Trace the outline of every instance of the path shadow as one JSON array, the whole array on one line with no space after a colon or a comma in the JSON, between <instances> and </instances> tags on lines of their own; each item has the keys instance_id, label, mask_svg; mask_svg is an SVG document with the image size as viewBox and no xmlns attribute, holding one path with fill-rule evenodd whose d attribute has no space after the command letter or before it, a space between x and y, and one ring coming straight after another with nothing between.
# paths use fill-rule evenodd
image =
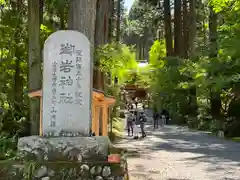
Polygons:
<instances>
[{"instance_id":1,"label":"path shadow","mask_svg":"<svg viewBox=\"0 0 240 180\"><path fill-rule=\"evenodd\" d=\"M139 158L146 159L144 158L150 159L154 158L149 154L149 148L146 147L149 146L149 142L145 140L147 139L145 138L134 139L131 137L124 137L126 138L122 138L122 140L114 145L114 146L125 149L126 150L125 153L128 159L129 158ZM138 144L141 143L141 145Z\"/></svg>"},{"instance_id":2,"label":"path shadow","mask_svg":"<svg viewBox=\"0 0 240 180\"><path fill-rule=\"evenodd\" d=\"M163 139L167 143L155 143L150 147L150 151L157 151L162 150L176 152L186 152L195 154L199 154L199 156L185 159L181 160L190 160L199 162L206 162L214 164L220 164L224 162L228 163L235 162L235 166L239 165L240 159L240 152L239 154L240 147L240 143L229 141L212 136L210 136L206 133L192 131L180 130L174 130L174 127L166 127L159 130L163 132L162 134L154 134L154 132L150 133L157 138Z\"/></svg>"},{"instance_id":3,"label":"path shadow","mask_svg":"<svg viewBox=\"0 0 240 180\"><path fill-rule=\"evenodd\" d=\"M190 167L201 162L212 164L212 166L206 166L206 171L212 172L219 171L227 171L225 177L226 180L236 180L233 178L228 178L227 175L231 176L232 172L236 171L236 167L240 167L240 143L230 141L211 136L207 132L190 131L186 128L171 126L166 126L157 130L153 131L153 128L150 126L146 128L148 137L142 141L143 140L137 140L127 137L122 139L120 146L127 149L127 158L142 158L153 159L156 153L155 152L163 150L170 152L176 152L191 153L194 155L179 157L179 161L188 162ZM131 175L142 178L152 180L150 175L156 174L160 172L153 172L146 169L140 163L139 165L135 165L134 169L131 173ZM166 180L191 180L189 179L183 179L169 178Z\"/></svg>"}]
</instances>

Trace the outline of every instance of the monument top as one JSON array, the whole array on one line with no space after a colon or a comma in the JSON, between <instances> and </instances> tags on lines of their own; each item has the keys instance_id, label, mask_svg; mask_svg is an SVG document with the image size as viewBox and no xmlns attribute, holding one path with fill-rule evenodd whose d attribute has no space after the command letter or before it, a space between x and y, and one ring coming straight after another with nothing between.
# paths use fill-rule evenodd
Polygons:
<instances>
[{"instance_id":1,"label":"monument top","mask_svg":"<svg viewBox=\"0 0 240 180\"><path fill-rule=\"evenodd\" d=\"M90 85L91 72L90 43L86 36L79 32L70 30L58 31L49 36L44 45L43 86L43 117L42 121L43 129L43 135L48 136L80 136L89 134L90 121L91 95L91 83Z\"/></svg>"}]
</instances>

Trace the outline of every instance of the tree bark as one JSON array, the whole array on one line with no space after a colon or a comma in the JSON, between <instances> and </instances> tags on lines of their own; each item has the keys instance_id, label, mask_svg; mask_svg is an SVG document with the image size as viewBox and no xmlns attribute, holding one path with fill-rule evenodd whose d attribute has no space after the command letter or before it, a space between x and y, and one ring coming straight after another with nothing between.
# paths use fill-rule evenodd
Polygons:
<instances>
[{"instance_id":1,"label":"tree bark","mask_svg":"<svg viewBox=\"0 0 240 180\"><path fill-rule=\"evenodd\" d=\"M173 49L172 38L172 34L171 17L170 4L170 0L164 0L164 17L165 33L165 38L166 44L167 56L173 56Z\"/></svg>"},{"instance_id":2,"label":"tree bark","mask_svg":"<svg viewBox=\"0 0 240 180\"><path fill-rule=\"evenodd\" d=\"M114 4L114 0L109 0L109 15L110 13L109 19L108 34L108 40L111 41L113 40L113 36L114 22L114 13L115 15L114 10L115 5Z\"/></svg>"},{"instance_id":3,"label":"tree bark","mask_svg":"<svg viewBox=\"0 0 240 180\"><path fill-rule=\"evenodd\" d=\"M40 8L40 4L39 0L28 0L28 25L29 47L29 52L28 57L29 55L28 66L29 71L28 80L28 87L29 91L33 91L41 88L42 86L42 77L41 68L40 41L40 25L39 20L40 22L39 12ZM29 116L31 123L31 134L34 135L39 135L40 112L40 103L39 99L30 99L29 108Z\"/></svg>"},{"instance_id":4,"label":"tree bark","mask_svg":"<svg viewBox=\"0 0 240 180\"><path fill-rule=\"evenodd\" d=\"M104 0L106 1L97 0L96 20L95 23L95 36L94 38L95 48L99 47L99 46L107 43L108 41L108 26L109 8L109 1ZM104 90L104 76L103 72L101 72L100 68L100 64L99 59L96 59L95 57L95 64L93 78L93 87L100 90Z\"/></svg>"},{"instance_id":5,"label":"tree bark","mask_svg":"<svg viewBox=\"0 0 240 180\"><path fill-rule=\"evenodd\" d=\"M94 45L94 37L95 29L96 9L96 0L71 0L70 3L68 21L68 29L72 30L76 30L84 34L89 40L91 44L93 51Z\"/></svg>"},{"instance_id":6,"label":"tree bark","mask_svg":"<svg viewBox=\"0 0 240 180\"><path fill-rule=\"evenodd\" d=\"M188 0L183 0L183 39L184 53L183 53L185 58L188 58L189 42L189 22L188 18L189 20L188 14L189 16L188 9Z\"/></svg>"},{"instance_id":7,"label":"tree bark","mask_svg":"<svg viewBox=\"0 0 240 180\"><path fill-rule=\"evenodd\" d=\"M182 5L181 0L175 0L174 3L174 52L175 56L181 56L183 39L182 36L182 15L181 11Z\"/></svg>"},{"instance_id":8,"label":"tree bark","mask_svg":"<svg viewBox=\"0 0 240 180\"><path fill-rule=\"evenodd\" d=\"M190 17L189 15L190 20L189 25L189 53L191 57L194 57L195 55L196 43L197 27L196 9L197 8L196 5L196 0L189 0L190 2L190 11L189 13Z\"/></svg>"},{"instance_id":9,"label":"tree bark","mask_svg":"<svg viewBox=\"0 0 240 180\"><path fill-rule=\"evenodd\" d=\"M21 46L19 43L20 41L21 27L19 26L22 22L22 14L19 14L22 10L22 0L18 0L15 2L16 1L11 1L11 5L15 16L18 17L18 15L20 19L17 20L17 25L15 29L14 38L15 48L14 55L16 59L15 62L15 66L14 83L14 106L14 110L18 113L16 114L20 113L22 104L23 97L22 99L23 85L23 80L21 74L21 69L20 65L22 52L21 51Z\"/></svg>"},{"instance_id":10,"label":"tree bark","mask_svg":"<svg viewBox=\"0 0 240 180\"><path fill-rule=\"evenodd\" d=\"M189 13L189 40L189 57L193 59L190 60L194 61L196 46L196 39L197 29L196 25L197 21L196 14L196 1L194 0L189 0L189 4L190 8ZM190 113L189 113L192 117L196 118L197 116L198 105L197 104L197 96L196 87L195 85L191 87L189 91L190 97L189 105Z\"/></svg>"},{"instance_id":11,"label":"tree bark","mask_svg":"<svg viewBox=\"0 0 240 180\"><path fill-rule=\"evenodd\" d=\"M40 5L39 10L39 23L40 25L43 24L43 12L44 4L44 0L39 0L39 7Z\"/></svg>"},{"instance_id":12,"label":"tree bark","mask_svg":"<svg viewBox=\"0 0 240 180\"><path fill-rule=\"evenodd\" d=\"M214 58L217 58L218 47L217 42L217 18L218 20L217 14L213 11L213 7L210 6L209 25L209 43L210 41L209 48L210 46L209 53L209 58L211 58L214 62ZM220 92L212 89L210 89L210 95L211 109L211 113L213 117L214 118L219 120L219 119L221 115L221 103ZM211 76L217 75L212 73Z\"/></svg>"},{"instance_id":13,"label":"tree bark","mask_svg":"<svg viewBox=\"0 0 240 180\"><path fill-rule=\"evenodd\" d=\"M116 27L116 41L119 42L120 40L120 27L121 23L120 25L121 21L121 0L117 0L117 19L116 24L117 22Z\"/></svg>"},{"instance_id":14,"label":"tree bark","mask_svg":"<svg viewBox=\"0 0 240 180\"><path fill-rule=\"evenodd\" d=\"M58 1L57 6L57 12L60 19L60 30L64 30L66 28L65 25L66 19L65 10L69 7L66 7L66 2L61 0L62 1Z\"/></svg>"}]
</instances>

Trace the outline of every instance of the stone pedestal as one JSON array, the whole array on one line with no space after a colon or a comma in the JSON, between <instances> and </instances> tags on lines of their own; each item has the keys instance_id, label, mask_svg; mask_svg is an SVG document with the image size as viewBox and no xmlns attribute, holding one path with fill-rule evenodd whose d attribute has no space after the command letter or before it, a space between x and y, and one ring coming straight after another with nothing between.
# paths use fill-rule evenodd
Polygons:
<instances>
[{"instance_id":1,"label":"stone pedestal","mask_svg":"<svg viewBox=\"0 0 240 180\"><path fill-rule=\"evenodd\" d=\"M101 136L91 137L58 137L46 138L38 136L30 136L28 137L20 138L18 142L18 150L25 158L29 158L31 160L44 161L75 161L79 162L86 161L102 161L107 160L109 149L111 143L108 137Z\"/></svg>"},{"instance_id":2,"label":"stone pedestal","mask_svg":"<svg viewBox=\"0 0 240 180\"><path fill-rule=\"evenodd\" d=\"M14 162L13 166L5 167L4 171L5 175L2 177L12 177L12 180L16 180L23 179L23 177L27 177L32 180L58 180L62 179L77 180L104 180L127 179L127 164L124 156L121 157L121 163L112 163L108 162L108 156L112 150L116 151L112 145L108 137L101 136L95 137L59 137L47 138L36 136L31 136L29 137L20 138L18 142L19 158L17 162ZM15 172L14 175L10 172Z\"/></svg>"}]
</instances>

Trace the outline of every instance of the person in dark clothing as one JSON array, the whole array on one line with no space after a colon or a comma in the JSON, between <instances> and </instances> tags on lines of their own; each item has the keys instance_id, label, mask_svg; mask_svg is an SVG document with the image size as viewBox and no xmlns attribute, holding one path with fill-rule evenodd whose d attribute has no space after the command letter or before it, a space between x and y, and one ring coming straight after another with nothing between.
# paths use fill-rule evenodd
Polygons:
<instances>
[{"instance_id":1,"label":"person in dark clothing","mask_svg":"<svg viewBox=\"0 0 240 180\"><path fill-rule=\"evenodd\" d=\"M146 137L146 132L145 134L144 127L146 120L147 122L146 114L145 116L144 112L141 112L139 117L139 121L141 130L142 137Z\"/></svg>"},{"instance_id":2,"label":"person in dark clothing","mask_svg":"<svg viewBox=\"0 0 240 180\"><path fill-rule=\"evenodd\" d=\"M154 129L157 129L158 127L158 126L159 122L158 124L159 118L159 114L156 110L153 115L154 125Z\"/></svg>"},{"instance_id":3,"label":"person in dark clothing","mask_svg":"<svg viewBox=\"0 0 240 180\"><path fill-rule=\"evenodd\" d=\"M128 116L127 118L127 122L128 136L130 136L130 132L132 137L133 135L133 124L135 120L135 117L132 111Z\"/></svg>"},{"instance_id":4,"label":"person in dark clothing","mask_svg":"<svg viewBox=\"0 0 240 180\"><path fill-rule=\"evenodd\" d=\"M169 118L169 112L165 109L163 109L161 113L161 117L164 116L165 116L165 120L166 120L165 124L168 124Z\"/></svg>"}]
</instances>

